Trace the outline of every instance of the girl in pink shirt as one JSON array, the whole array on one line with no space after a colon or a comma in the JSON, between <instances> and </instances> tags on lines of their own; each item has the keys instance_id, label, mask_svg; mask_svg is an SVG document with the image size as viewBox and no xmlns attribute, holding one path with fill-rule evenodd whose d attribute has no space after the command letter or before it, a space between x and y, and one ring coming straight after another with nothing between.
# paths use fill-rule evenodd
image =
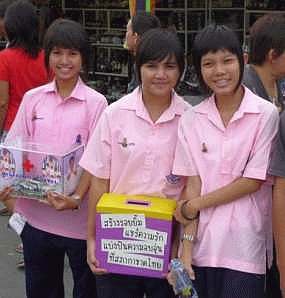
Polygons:
<instances>
[{"instance_id":1,"label":"girl in pink shirt","mask_svg":"<svg viewBox=\"0 0 285 298\"><path fill-rule=\"evenodd\" d=\"M271 214L271 186L266 176L272 140L276 133L278 125L278 111L274 105L258 97L241 84L244 66L243 53L238 39L232 31L224 26L209 25L196 36L193 48L193 61L201 83L210 96L197 106L183 115L179 124L177 145L173 173L187 177L187 184L181 200L177 206L176 219L186 226L183 238L182 259L192 276L200 298L249 298L264 297L264 287L266 267L266 252L270 238Z\"/></svg>"},{"instance_id":2,"label":"girl in pink shirt","mask_svg":"<svg viewBox=\"0 0 285 298\"><path fill-rule=\"evenodd\" d=\"M97 276L97 293L100 298L139 298L148 297L157 298L174 297L174 293L165 279L150 278L115 274L101 274L106 272L95 257L95 223L96 204L103 193L136 194L153 195L162 197L177 198L180 194L184 181L172 174L172 168L176 142L178 120L189 105L173 91L183 73L184 65L184 53L178 38L174 33L160 29L151 29L143 35L136 53L136 64L140 85L132 92L111 105L105 110L80 162L81 166L93 175L90 195L88 221L88 262L91 269Z\"/></svg>"},{"instance_id":3,"label":"girl in pink shirt","mask_svg":"<svg viewBox=\"0 0 285 298\"><path fill-rule=\"evenodd\" d=\"M102 112L107 105L105 97L87 86L80 78L80 73L87 68L89 43L87 35L80 24L70 20L59 19L50 26L46 34L44 42L46 67L54 74L54 80L50 83L27 92L24 97L18 113L5 142L9 143L17 138L27 139L31 142L47 145L57 152L66 152L77 143L86 144L95 127ZM64 298L63 276L65 255L67 255L72 272L74 282L73 297L88 298L96 297L96 284L95 279L87 264L86 247L87 212L87 199L85 195L89 189L90 176L87 172L83 172L74 192L67 196L56 193L48 193L48 205L34 200L20 198L16 199L14 210L25 217L27 221L21 234L24 250L25 271L26 279L26 293L28 298ZM51 168L55 171L54 160L50 160ZM2 192L3 201L8 198L4 196L9 189Z\"/></svg>"}]
</instances>

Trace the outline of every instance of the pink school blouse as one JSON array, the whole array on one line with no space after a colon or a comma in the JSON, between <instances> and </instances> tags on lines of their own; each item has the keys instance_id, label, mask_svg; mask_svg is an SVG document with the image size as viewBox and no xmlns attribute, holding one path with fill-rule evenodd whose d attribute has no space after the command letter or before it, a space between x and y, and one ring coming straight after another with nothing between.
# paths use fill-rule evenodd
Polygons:
<instances>
[{"instance_id":1,"label":"pink school blouse","mask_svg":"<svg viewBox=\"0 0 285 298\"><path fill-rule=\"evenodd\" d=\"M173 174L187 176L200 176L202 183L201 195L209 193L230 183L241 176L266 181L266 177L272 141L278 129L278 112L275 106L252 93L249 89L245 88L245 95L239 108L234 114L227 127L224 126L216 106L214 97L207 98L200 104L184 114L179 125L179 135L174 164ZM198 266L219 267L259 274L264 274L266 270L266 249L271 238L271 210L272 188L268 181L263 183L260 190L227 204L201 210L197 234L197 240L194 245L193 256L193 264Z\"/></svg>"},{"instance_id":2,"label":"pink school blouse","mask_svg":"<svg viewBox=\"0 0 285 298\"><path fill-rule=\"evenodd\" d=\"M110 192L114 192L120 194L140 194L174 198L178 197L183 186L183 180L172 174L172 170L175 148L177 140L177 131L178 121L181 116L189 106L183 99L174 93L171 104L154 124L147 111L143 103L141 91L138 87L132 92L110 106L105 110L79 164L94 176L105 179L110 179Z\"/></svg>"},{"instance_id":3,"label":"pink school blouse","mask_svg":"<svg viewBox=\"0 0 285 298\"><path fill-rule=\"evenodd\" d=\"M82 143L86 144L96 125L102 112L107 105L107 102L104 96L87 86L79 79L74 89L69 97L63 100L57 92L55 82L30 90L25 95L15 120L8 134L6 141L8 142L19 136L26 138L35 143L48 144L55 144L57 149L62 151L67 150L74 144L79 135ZM34 227L41 230L58 235L78 239L86 239L87 223L87 197L83 200L80 210L74 211L70 210L60 211L35 201L18 198L15 211L25 216L29 224Z\"/></svg>"}]
</instances>

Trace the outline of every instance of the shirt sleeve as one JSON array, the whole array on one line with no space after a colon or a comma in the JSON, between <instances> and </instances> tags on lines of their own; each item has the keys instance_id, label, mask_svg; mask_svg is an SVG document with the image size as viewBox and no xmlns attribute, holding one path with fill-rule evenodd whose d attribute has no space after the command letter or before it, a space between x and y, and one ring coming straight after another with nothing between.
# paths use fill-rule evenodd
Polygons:
<instances>
[{"instance_id":1,"label":"shirt sleeve","mask_svg":"<svg viewBox=\"0 0 285 298\"><path fill-rule=\"evenodd\" d=\"M97 124L104 110L107 106L108 104L106 99L102 94L102 98L101 96L100 99L96 107L92 109L93 115L91 116L92 120L90 122L89 132L89 136L92 136L93 133Z\"/></svg>"},{"instance_id":2,"label":"shirt sleeve","mask_svg":"<svg viewBox=\"0 0 285 298\"><path fill-rule=\"evenodd\" d=\"M110 179L111 157L111 136L110 127L108 121L108 117L106 111L104 111L89 141L82 157L80 161L80 166L86 170L94 176L104 179Z\"/></svg>"},{"instance_id":3,"label":"shirt sleeve","mask_svg":"<svg viewBox=\"0 0 285 298\"><path fill-rule=\"evenodd\" d=\"M265 114L260 124L260 128L257 133L255 139L248 161L243 174L243 177L265 180L266 178L271 152L273 142L278 130L279 115L277 110L274 106L274 109L269 113L263 113Z\"/></svg>"},{"instance_id":4,"label":"shirt sleeve","mask_svg":"<svg viewBox=\"0 0 285 298\"><path fill-rule=\"evenodd\" d=\"M285 177L285 112L282 112L281 117L280 115L279 129L275 146L274 147L272 157L269 168L268 172L272 175L281 177Z\"/></svg>"},{"instance_id":5,"label":"shirt sleeve","mask_svg":"<svg viewBox=\"0 0 285 298\"><path fill-rule=\"evenodd\" d=\"M190 118L194 116L194 113L190 112L186 112L181 118L178 125L178 138L175 153L173 168L173 174L183 176L195 176L199 175L193 156L192 152L193 148L191 148L191 137L190 135L193 128L193 124L188 122L193 122Z\"/></svg>"}]
</instances>

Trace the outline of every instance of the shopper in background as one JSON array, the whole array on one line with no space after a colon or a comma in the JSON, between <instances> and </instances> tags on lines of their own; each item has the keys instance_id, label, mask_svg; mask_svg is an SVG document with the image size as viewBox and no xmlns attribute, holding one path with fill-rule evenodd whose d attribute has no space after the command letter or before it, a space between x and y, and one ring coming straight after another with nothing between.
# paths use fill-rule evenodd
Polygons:
<instances>
[{"instance_id":1,"label":"shopper in background","mask_svg":"<svg viewBox=\"0 0 285 298\"><path fill-rule=\"evenodd\" d=\"M241 84L243 76L244 62L243 52L238 39L234 32L225 26L209 25L196 35L193 47L193 62L202 85L210 96L182 116L178 128L178 143L176 149L173 174L189 177L183 199L177 203L176 219L187 226L188 235L183 243L182 259L192 275L192 264L195 275L194 285L199 297L208 298L222 297L233 298L264 298L264 291L266 264L267 240L270 235L272 187L267 179L267 172L272 142L277 132L279 116L277 108L270 102L263 100Z\"/></svg>"},{"instance_id":2,"label":"shopper in background","mask_svg":"<svg viewBox=\"0 0 285 298\"><path fill-rule=\"evenodd\" d=\"M245 67L243 82L249 89L259 96L275 104L279 108L279 112L283 110L285 96L282 92L281 87L281 79L285 77L285 16L284 12L279 14L267 14L259 18L252 26L250 30L249 49L249 63Z\"/></svg>"},{"instance_id":3,"label":"shopper in background","mask_svg":"<svg viewBox=\"0 0 285 298\"><path fill-rule=\"evenodd\" d=\"M136 51L136 64L138 73L139 85L134 91L112 104L105 110L80 162L81 166L93 175L90 192L90 199L88 209L88 262L91 269L95 274L106 273L95 256L95 224L96 204L104 192L111 192L122 194L136 194L174 198L178 198L184 185L184 180L174 176L171 172L177 136L177 130L178 120L189 106L185 101L174 92L184 69L184 52L179 40L175 33L160 29L151 29L143 35ZM99 298L167 298L174 297L174 293L165 279L152 278L115 274L97 275L97 292ZM179 239L179 233L173 234Z\"/></svg>"},{"instance_id":4,"label":"shopper in background","mask_svg":"<svg viewBox=\"0 0 285 298\"><path fill-rule=\"evenodd\" d=\"M136 15L132 16L127 25L126 31L125 42L125 46L130 53L131 60L133 61L135 60L136 50L139 42L143 34L149 30L155 28L161 27L159 19L155 16L145 12L138 12ZM131 80L128 85L127 93L129 93L135 89L139 84L137 74L135 68L135 63L130 63L130 74Z\"/></svg>"},{"instance_id":5,"label":"shopper in background","mask_svg":"<svg viewBox=\"0 0 285 298\"><path fill-rule=\"evenodd\" d=\"M87 86L80 78L81 73L87 73L87 69L89 54L89 41L86 33L80 24L70 20L59 19L50 26L44 39L45 61L48 70L54 74L54 80L49 84L30 90L25 94L18 113L5 141L8 144L16 138L27 139L34 143L46 144L53 147L56 152L66 152L77 143L86 144L94 129L103 110L108 105L104 96ZM89 189L90 175L84 171L74 193L68 196L57 193L48 193L48 199L49 205L33 200L17 198L15 204L14 211L24 216L26 220L21 236L24 248L24 254L26 281L26 292L28 298L64 298L63 276L65 255L67 255L73 276L74 285L73 292L73 298L91 298L96 297L96 281L87 264L86 247L87 213L87 199L85 195ZM8 203L4 193L2 193L4 203Z\"/></svg>"},{"instance_id":6,"label":"shopper in background","mask_svg":"<svg viewBox=\"0 0 285 298\"><path fill-rule=\"evenodd\" d=\"M259 96L275 104L281 113L284 107L285 94L282 88L282 81L281 79L285 77L285 14L266 14L258 19L251 28L250 33L250 37L249 64L245 66L243 82L249 89ZM267 281L266 288L266 298L281 298L281 293L279 287L279 275L276 264L275 251L274 253L273 264L266 276ZM275 230L279 232L279 222L282 227L282 221L276 220L279 219L279 212L283 210L279 208L273 208L274 214L273 218L275 225ZM278 207L279 205L278 198L273 200L273 207L276 202ZM283 286L285 289L285 271L283 274ZM277 254L281 253L279 249L277 249ZM280 247L280 243L277 243L277 248ZM277 179L277 184L279 184L279 179ZM277 240L281 239L279 236Z\"/></svg>"},{"instance_id":7,"label":"shopper in background","mask_svg":"<svg viewBox=\"0 0 285 298\"><path fill-rule=\"evenodd\" d=\"M2 131L2 139L10 128L13 122L25 92L35 87L45 84L48 80L47 73L44 64L44 54L39 45L39 33L38 29L39 23L35 7L29 2L20 0L10 5L5 14L4 24L7 37L9 43L8 47L0 52L0 128Z\"/></svg>"},{"instance_id":8,"label":"shopper in background","mask_svg":"<svg viewBox=\"0 0 285 298\"><path fill-rule=\"evenodd\" d=\"M16 0L2 0L0 3L0 39L6 39L6 35L4 27L4 19L5 13L9 5L13 3Z\"/></svg>"}]
</instances>

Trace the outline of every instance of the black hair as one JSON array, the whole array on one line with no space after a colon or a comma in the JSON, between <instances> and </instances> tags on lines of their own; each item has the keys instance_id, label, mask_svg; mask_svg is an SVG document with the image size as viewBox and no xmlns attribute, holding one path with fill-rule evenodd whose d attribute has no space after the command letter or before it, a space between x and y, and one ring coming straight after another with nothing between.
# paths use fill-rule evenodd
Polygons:
<instances>
[{"instance_id":1,"label":"black hair","mask_svg":"<svg viewBox=\"0 0 285 298\"><path fill-rule=\"evenodd\" d=\"M199 80L201 85L205 92L210 93L211 91L205 83L202 76L201 67L201 61L203 56L211 52L215 53L220 50L227 50L233 54L237 56L240 68L239 80L235 90L237 90L241 83L243 78L244 66L244 59L242 47L238 38L234 32L226 26L212 24L207 26L200 32L196 35L193 46L192 53L193 63Z\"/></svg>"},{"instance_id":2,"label":"black hair","mask_svg":"<svg viewBox=\"0 0 285 298\"><path fill-rule=\"evenodd\" d=\"M8 6L9 6L16 0L2 0L0 3L0 18L4 18L6 10L7 10Z\"/></svg>"},{"instance_id":3,"label":"black hair","mask_svg":"<svg viewBox=\"0 0 285 298\"><path fill-rule=\"evenodd\" d=\"M50 72L49 65L49 58L52 50L56 47L68 49L73 49L79 51L81 55L82 61L82 65L84 72L85 76L87 76L88 70L88 63L90 51L89 41L88 36L82 25L77 22L67 19L56 19L50 26L45 34L43 46L45 51L45 64L48 72Z\"/></svg>"},{"instance_id":4,"label":"black hair","mask_svg":"<svg viewBox=\"0 0 285 298\"><path fill-rule=\"evenodd\" d=\"M150 61L161 61L167 57L171 57L173 55L176 59L178 66L180 74L177 84L178 84L184 70L185 64L184 51L182 47L181 43L177 35L172 31L165 29L158 28L156 29L152 29L148 31L143 35L139 44L137 50L135 58L136 60L135 62L138 79L141 85L141 72L140 72L142 65Z\"/></svg>"},{"instance_id":5,"label":"black hair","mask_svg":"<svg viewBox=\"0 0 285 298\"><path fill-rule=\"evenodd\" d=\"M23 0L19 0L9 5L6 11L4 19L4 25L5 29L8 39L9 43L8 48L23 48L27 54L34 58L38 56L40 50L39 39L39 22L35 7L29 2Z\"/></svg>"},{"instance_id":6,"label":"black hair","mask_svg":"<svg viewBox=\"0 0 285 298\"><path fill-rule=\"evenodd\" d=\"M253 25L250 30L250 37L249 41L250 45L249 58L250 63L257 65L262 65L265 61L268 53L272 48L278 57L280 55L285 51L285 13L280 13L274 14L270 13L272 14L267 14L257 19L257 20Z\"/></svg>"},{"instance_id":7,"label":"black hair","mask_svg":"<svg viewBox=\"0 0 285 298\"><path fill-rule=\"evenodd\" d=\"M143 12L139 12L131 18L131 23L132 31L140 36L141 36L150 29L159 28L161 27L160 21L155 15L151 15L150 13Z\"/></svg>"}]
</instances>

